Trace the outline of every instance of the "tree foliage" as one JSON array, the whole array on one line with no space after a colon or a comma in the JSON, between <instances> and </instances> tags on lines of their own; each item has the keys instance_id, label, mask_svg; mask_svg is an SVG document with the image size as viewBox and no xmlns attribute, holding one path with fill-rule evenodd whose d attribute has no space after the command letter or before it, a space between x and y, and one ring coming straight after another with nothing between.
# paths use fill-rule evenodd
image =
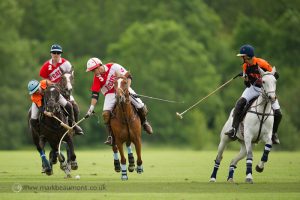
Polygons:
<instances>
[{"instance_id":1,"label":"tree foliage","mask_svg":"<svg viewBox=\"0 0 300 200\"><path fill-rule=\"evenodd\" d=\"M300 30L300 1L262 1L256 0L248 1L246 6L237 0L220 1L196 0L185 1L153 0L95 0L83 1L61 0L34 0L30 1L4 0L0 2L0 59L2 79L0 98L1 103L0 134L0 149L19 148L24 145L31 145L31 140L27 133L27 112L31 104L26 86L30 79L41 79L38 75L40 66L50 57L49 50L51 44L58 43L63 46L64 57L71 61L75 70L75 78L74 95L81 109L81 117L87 111L90 101L90 89L93 74L84 72L86 63L89 57L99 57L105 62L117 62L130 70L133 75L132 87L137 93L160 98L184 101L184 104L171 104L143 98L150 111L148 118L152 123L155 133L151 136L142 135L144 140L153 144L188 145L198 149L209 148L218 143L220 130L225 122L229 112L245 88L241 79L237 79L184 115L183 121L177 120L175 113L183 111L241 71L241 60L235 56L242 44L249 43L254 46L256 55L267 60L276 67L280 74L277 92L284 115L279 132L282 142L280 148L290 150L298 149L300 123L297 96L300 90L299 80L294 76L300 72L297 66L299 62ZM96 110L97 116L85 121L82 125L86 133L84 137L76 139L76 146L98 145L106 136L101 117L103 98L100 98Z\"/></svg>"}]
</instances>

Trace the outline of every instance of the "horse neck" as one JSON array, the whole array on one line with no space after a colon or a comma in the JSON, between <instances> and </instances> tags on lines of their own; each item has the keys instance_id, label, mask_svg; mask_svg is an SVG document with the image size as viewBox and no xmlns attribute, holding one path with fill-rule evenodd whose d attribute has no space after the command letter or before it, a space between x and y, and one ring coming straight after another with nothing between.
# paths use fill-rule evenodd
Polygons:
<instances>
[{"instance_id":1,"label":"horse neck","mask_svg":"<svg viewBox=\"0 0 300 200\"><path fill-rule=\"evenodd\" d=\"M127 94L125 94L126 99L125 102L119 102L118 107L119 105L119 111L123 114L121 115L125 115L126 118L129 119L134 115L133 105L132 107L131 102L129 98L129 93Z\"/></svg>"},{"instance_id":2,"label":"horse neck","mask_svg":"<svg viewBox=\"0 0 300 200\"><path fill-rule=\"evenodd\" d=\"M264 95L262 93L254 103L253 105L255 106L258 105L256 108L256 111L260 112L264 112L264 108L265 110L265 112L270 112L271 110L271 102L262 96ZM265 107L266 104L266 109Z\"/></svg>"}]
</instances>

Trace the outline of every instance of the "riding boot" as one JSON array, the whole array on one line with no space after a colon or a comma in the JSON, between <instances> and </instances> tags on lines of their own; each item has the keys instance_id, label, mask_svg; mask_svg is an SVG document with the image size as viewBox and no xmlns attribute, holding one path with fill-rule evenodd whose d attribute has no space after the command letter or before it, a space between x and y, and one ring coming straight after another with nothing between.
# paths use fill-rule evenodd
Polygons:
<instances>
[{"instance_id":1,"label":"riding boot","mask_svg":"<svg viewBox=\"0 0 300 200\"><path fill-rule=\"evenodd\" d=\"M229 136L229 138L233 139L237 139L236 136L237 131L240 123L243 111L244 108L247 102L247 100L246 99L242 97L237 102L234 109L233 116L232 129L231 129L227 132L224 134Z\"/></svg>"},{"instance_id":2,"label":"riding boot","mask_svg":"<svg viewBox=\"0 0 300 200\"><path fill-rule=\"evenodd\" d=\"M141 122L142 125L144 129L148 134L152 134L153 132L153 130L149 122L147 121L146 116L148 112L147 107L145 106L141 108L139 108L138 107L137 112L140 118Z\"/></svg>"},{"instance_id":3,"label":"riding boot","mask_svg":"<svg viewBox=\"0 0 300 200\"><path fill-rule=\"evenodd\" d=\"M75 101L71 101L73 108L73 110L75 122L78 122L79 118L79 106L78 105Z\"/></svg>"},{"instance_id":4,"label":"riding boot","mask_svg":"<svg viewBox=\"0 0 300 200\"><path fill-rule=\"evenodd\" d=\"M78 135L84 135L82 128L80 126L76 125L75 126L73 125L76 123L74 119L74 115L73 108L72 104L69 102L68 101L65 107L69 115L68 118L69 127L70 125L71 127L74 126L74 131L75 131L75 134Z\"/></svg>"},{"instance_id":5,"label":"riding boot","mask_svg":"<svg viewBox=\"0 0 300 200\"><path fill-rule=\"evenodd\" d=\"M105 124L108 135L107 139L106 140L104 143L104 144L112 146L113 141L112 134L112 129L110 123L110 118L111 114L110 111L103 111L102 116L103 116L104 124Z\"/></svg>"},{"instance_id":6,"label":"riding boot","mask_svg":"<svg viewBox=\"0 0 300 200\"><path fill-rule=\"evenodd\" d=\"M30 119L30 124L33 131L34 132L38 135L39 135L40 131L39 123L38 119Z\"/></svg>"},{"instance_id":7,"label":"riding boot","mask_svg":"<svg viewBox=\"0 0 300 200\"><path fill-rule=\"evenodd\" d=\"M278 137L278 133L277 133L279 125L281 121L282 117L281 110L279 109L275 110L274 111L274 118L272 139L273 144L280 144L279 138Z\"/></svg>"}]
</instances>

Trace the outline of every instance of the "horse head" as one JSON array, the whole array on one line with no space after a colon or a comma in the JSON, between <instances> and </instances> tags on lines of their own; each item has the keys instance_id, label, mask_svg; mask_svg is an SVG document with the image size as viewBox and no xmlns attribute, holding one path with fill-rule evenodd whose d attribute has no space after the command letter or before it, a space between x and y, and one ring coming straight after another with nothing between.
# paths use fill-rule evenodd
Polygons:
<instances>
[{"instance_id":1,"label":"horse head","mask_svg":"<svg viewBox=\"0 0 300 200\"><path fill-rule=\"evenodd\" d=\"M122 75L118 73L116 73L116 78L114 84L115 91L116 95L117 102L120 103L125 103L127 98L129 95L128 86L128 82L127 73L124 75Z\"/></svg>"},{"instance_id":2,"label":"horse head","mask_svg":"<svg viewBox=\"0 0 300 200\"><path fill-rule=\"evenodd\" d=\"M44 93L45 110L49 112L56 113L60 111L60 106L58 102L59 100L59 94L60 96L59 90L56 86L52 85L50 86L48 86Z\"/></svg>"},{"instance_id":3,"label":"horse head","mask_svg":"<svg viewBox=\"0 0 300 200\"><path fill-rule=\"evenodd\" d=\"M59 87L62 95L67 99L69 100L72 92L73 87L72 87L74 79L74 72L73 70L70 72L66 72L62 74L61 79L59 83Z\"/></svg>"},{"instance_id":4,"label":"horse head","mask_svg":"<svg viewBox=\"0 0 300 200\"><path fill-rule=\"evenodd\" d=\"M276 78L274 77L275 71L276 73L276 69L274 66L271 72L265 71L267 72L263 71L260 67L259 69L260 75L261 73L262 89L263 97L266 99L272 101L270 102L274 102L275 101L277 97L276 96Z\"/></svg>"}]
</instances>

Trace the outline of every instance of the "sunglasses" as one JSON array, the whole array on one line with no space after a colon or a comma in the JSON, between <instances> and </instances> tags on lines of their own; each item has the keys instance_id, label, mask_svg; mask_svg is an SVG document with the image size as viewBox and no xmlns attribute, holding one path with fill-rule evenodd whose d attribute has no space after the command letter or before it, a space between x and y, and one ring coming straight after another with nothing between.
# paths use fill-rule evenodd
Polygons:
<instances>
[{"instance_id":1,"label":"sunglasses","mask_svg":"<svg viewBox=\"0 0 300 200\"><path fill-rule=\"evenodd\" d=\"M61 54L61 52L57 52L55 51L50 53L55 54L59 54L57 55Z\"/></svg>"}]
</instances>

